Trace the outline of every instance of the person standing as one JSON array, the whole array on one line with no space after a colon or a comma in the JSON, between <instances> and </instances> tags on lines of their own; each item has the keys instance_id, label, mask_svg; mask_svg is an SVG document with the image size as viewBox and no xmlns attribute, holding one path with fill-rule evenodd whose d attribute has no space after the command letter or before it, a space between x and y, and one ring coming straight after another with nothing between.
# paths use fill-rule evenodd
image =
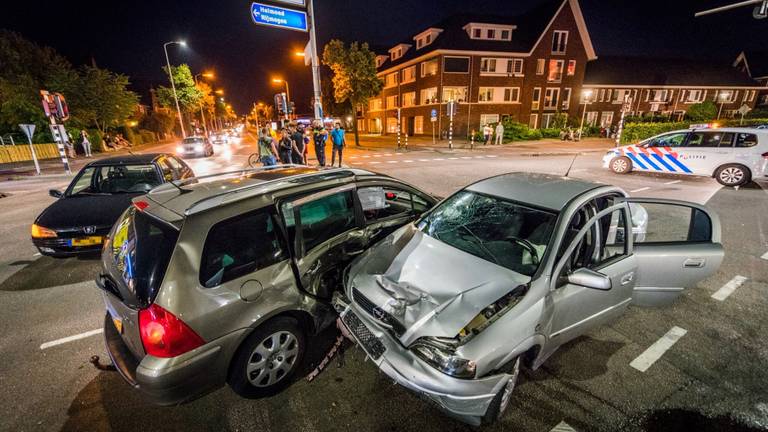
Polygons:
<instances>
[{"instance_id":1,"label":"person standing","mask_svg":"<svg viewBox=\"0 0 768 432\"><path fill-rule=\"evenodd\" d=\"M263 166L273 166L277 164L276 157L278 153L275 144L275 142L270 133L269 129L265 127L266 128L262 128L258 142L259 158Z\"/></svg>"},{"instance_id":2,"label":"person standing","mask_svg":"<svg viewBox=\"0 0 768 432\"><path fill-rule=\"evenodd\" d=\"M316 156L320 167L325 167L325 146L328 136L328 132L323 126L322 121L316 121L313 126L313 138L315 149Z\"/></svg>"},{"instance_id":3,"label":"person standing","mask_svg":"<svg viewBox=\"0 0 768 432\"><path fill-rule=\"evenodd\" d=\"M499 121L495 129L495 144L500 146L503 142L504 132L504 127L502 123L500 122Z\"/></svg>"},{"instance_id":4,"label":"person standing","mask_svg":"<svg viewBox=\"0 0 768 432\"><path fill-rule=\"evenodd\" d=\"M490 143L493 132L493 128L491 128L490 124L486 124L483 129L484 141L484 145L488 145Z\"/></svg>"},{"instance_id":5,"label":"person standing","mask_svg":"<svg viewBox=\"0 0 768 432\"><path fill-rule=\"evenodd\" d=\"M306 145L304 141L304 137L303 128L294 125L290 127L291 133L291 137L294 143L294 150L292 154L292 162L296 164L306 164L305 155L304 157Z\"/></svg>"},{"instance_id":6,"label":"person standing","mask_svg":"<svg viewBox=\"0 0 768 432\"><path fill-rule=\"evenodd\" d=\"M298 151L288 129L285 128L281 130L281 137L278 143L279 156L281 163L286 164L293 164L293 153Z\"/></svg>"},{"instance_id":7,"label":"person standing","mask_svg":"<svg viewBox=\"0 0 768 432\"><path fill-rule=\"evenodd\" d=\"M82 131L81 129L81 145L83 149L86 158L87 157L88 158L92 156L91 151L91 143L90 143L87 131L83 129Z\"/></svg>"},{"instance_id":8,"label":"person standing","mask_svg":"<svg viewBox=\"0 0 768 432\"><path fill-rule=\"evenodd\" d=\"M67 131L67 135L68 139L64 142L65 150L65 151L70 159L75 159L76 157L76 152L74 146L75 141L71 133L72 132Z\"/></svg>"},{"instance_id":9,"label":"person standing","mask_svg":"<svg viewBox=\"0 0 768 432\"><path fill-rule=\"evenodd\" d=\"M339 166L340 168L342 165L342 157L343 149L345 145L345 131L341 126L339 122L334 124L334 128L331 132L332 148L332 161L331 166L334 166L336 153L338 152Z\"/></svg>"}]
</instances>

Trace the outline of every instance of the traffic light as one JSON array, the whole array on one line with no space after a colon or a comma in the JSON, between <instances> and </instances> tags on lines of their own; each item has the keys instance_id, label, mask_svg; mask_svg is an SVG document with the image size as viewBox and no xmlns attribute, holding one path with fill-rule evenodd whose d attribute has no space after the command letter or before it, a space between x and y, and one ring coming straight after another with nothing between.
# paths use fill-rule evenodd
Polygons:
<instances>
[{"instance_id":1,"label":"traffic light","mask_svg":"<svg viewBox=\"0 0 768 432\"><path fill-rule=\"evenodd\" d=\"M275 107L278 113L283 114L285 114L287 109L288 109L287 102L287 98L285 93L277 93L279 94L275 94L274 99L275 103Z\"/></svg>"}]
</instances>

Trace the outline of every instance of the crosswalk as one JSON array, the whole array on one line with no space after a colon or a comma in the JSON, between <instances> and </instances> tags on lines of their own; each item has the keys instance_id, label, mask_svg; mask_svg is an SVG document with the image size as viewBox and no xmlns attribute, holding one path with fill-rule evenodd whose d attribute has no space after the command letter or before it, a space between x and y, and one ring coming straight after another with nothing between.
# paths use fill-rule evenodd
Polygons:
<instances>
[{"instance_id":1,"label":"crosswalk","mask_svg":"<svg viewBox=\"0 0 768 432\"><path fill-rule=\"evenodd\" d=\"M497 158L497 155L482 155L466 156L444 157L425 157L409 159L402 158L410 155L397 153L394 154L388 153L383 154L365 155L356 155L345 158L349 165L364 165L393 164L402 163L409 164L416 163L439 162L480 159L490 159ZM385 160L381 160L388 157L391 159ZM393 160L392 157L398 157Z\"/></svg>"}]
</instances>

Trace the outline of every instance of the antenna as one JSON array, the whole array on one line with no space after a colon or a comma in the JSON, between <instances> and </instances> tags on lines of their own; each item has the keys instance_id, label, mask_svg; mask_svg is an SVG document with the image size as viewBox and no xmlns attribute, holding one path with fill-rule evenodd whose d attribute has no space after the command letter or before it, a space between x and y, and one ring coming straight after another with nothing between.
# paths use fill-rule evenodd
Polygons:
<instances>
[{"instance_id":1,"label":"antenna","mask_svg":"<svg viewBox=\"0 0 768 432\"><path fill-rule=\"evenodd\" d=\"M574 164L577 157L578 157L579 153L576 153L573 158L564 176L564 177L568 177L571 170Z\"/></svg>"}]
</instances>

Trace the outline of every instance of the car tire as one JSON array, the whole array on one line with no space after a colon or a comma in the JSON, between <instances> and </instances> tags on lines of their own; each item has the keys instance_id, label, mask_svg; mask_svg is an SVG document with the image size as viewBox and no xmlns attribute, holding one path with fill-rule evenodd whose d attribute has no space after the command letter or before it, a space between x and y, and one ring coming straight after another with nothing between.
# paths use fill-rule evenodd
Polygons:
<instances>
[{"instance_id":1,"label":"car tire","mask_svg":"<svg viewBox=\"0 0 768 432\"><path fill-rule=\"evenodd\" d=\"M721 166L717 169L714 175L715 178L721 185L733 187L740 186L749 183L751 180L751 173L747 167L739 164L730 164Z\"/></svg>"},{"instance_id":2,"label":"car tire","mask_svg":"<svg viewBox=\"0 0 768 432\"><path fill-rule=\"evenodd\" d=\"M632 167L632 162L628 157L624 156L620 156L612 159L609 164L609 167L614 173L619 174L626 174L632 171L633 165Z\"/></svg>"},{"instance_id":3,"label":"car tire","mask_svg":"<svg viewBox=\"0 0 768 432\"><path fill-rule=\"evenodd\" d=\"M508 407L513 392L519 375L520 365L521 359L518 357L509 363L507 374L512 375L505 384L492 400L485 414L481 420L481 424L486 425L492 424L501 418Z\"/></svg>"},{"instance_id":4,"label":"car tire","mask_svg":"<svg viewBox=\"0 0 768 432\"><path fill-rule=\"evenodd\" d=\"M227 382L234 392L245 398L257 398L271 396L278 393L291 383L291 379L302 362L306 344L306 338L304 332L297 321L290 317L278 317L267 322L259 327L242 343L234 357L229 370Z\"/></svg>"}]
</instances>

